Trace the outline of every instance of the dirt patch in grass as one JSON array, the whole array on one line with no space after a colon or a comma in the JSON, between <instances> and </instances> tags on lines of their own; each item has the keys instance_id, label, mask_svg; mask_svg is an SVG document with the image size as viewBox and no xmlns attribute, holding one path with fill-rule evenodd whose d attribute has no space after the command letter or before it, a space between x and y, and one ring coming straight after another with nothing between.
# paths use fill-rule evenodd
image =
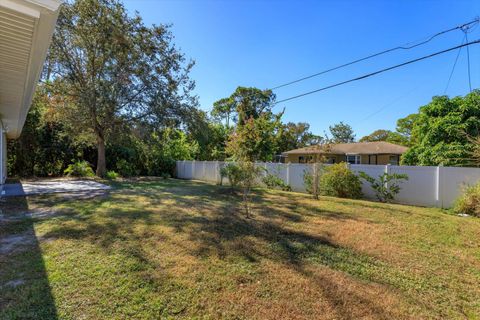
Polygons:
<instances>
[{"instance_id":1,"label":"dirt patch in grass","mask_svg":"<svg viewBox=\"0 0 480 320\"><path fill-rule=\"evenodd\" d=\"M480 312L480 258L479 237L480 223L478 219L464 219L444 214L440 210L342 199L326 198L316 201L306 195L276 191L256 190L253 202L254 219L244 218L239 196L230 193L229 188L202 183L173 180L144 179L139 181L116 182L114 190L107 194L87 199L56 196L28 198L28 209L20 208L16 211L52 210L52 215L28 215L1 228L5 239L33 229L36 241L30 250L1 256L1 262L10 267L0 273L0 285L22 278L24 283L5 291L8 298L0 297L0 318L12 319L31 310L61 318L115 319L126 318L151 319L165 318L288 319L366 319L475 318ZM48 309L41 308L34 293L37 287L49 290L51 297ZM27 267L32 261L37 269Z\"/></svg>"}]
</instances>

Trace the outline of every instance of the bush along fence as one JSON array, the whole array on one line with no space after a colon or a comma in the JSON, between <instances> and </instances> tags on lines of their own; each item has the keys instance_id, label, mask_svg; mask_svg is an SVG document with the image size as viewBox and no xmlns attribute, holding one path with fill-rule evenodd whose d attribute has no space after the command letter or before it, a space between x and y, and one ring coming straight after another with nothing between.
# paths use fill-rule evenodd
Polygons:
<instances>
[{"instance_id":1,"label":"bush along fence","mask_svg":"<svg viewBox=\"0 0 480 320\"><path fill-rule=\"evenodd\" d=\"M463 192L466 188L480 181L480 168L417 166L369 165L349 165L350 169L357 175L363 172L376 179L384 173L393 174L406 174L409 178L400 184L401 190L395 197L395 203L434 207L448 208L453 206L454 202ZM198 180L216 183L221 183L220 169L224 166L226 162L214 161L176 161L176 178L191 180ZM257 166L265 168L264 172L274 175L283 180L286 185L290 186L292 191L301 192L306 192L303 176L305 172L313 172L313 164L256 163ZM362 191L366 199L376 199L376 193L366 181L362 180ZM225 177L222 183L228 183Z\"/></svg>"}]
</instances>

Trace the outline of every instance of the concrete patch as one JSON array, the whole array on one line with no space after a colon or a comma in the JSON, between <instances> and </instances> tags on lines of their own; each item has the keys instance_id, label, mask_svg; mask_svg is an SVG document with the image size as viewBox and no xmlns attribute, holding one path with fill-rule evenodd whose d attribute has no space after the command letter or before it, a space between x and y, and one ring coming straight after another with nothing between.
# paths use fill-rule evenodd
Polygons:
<instances>
[{"instance_id":1,"label":"concrete patch","mask_svg":"<svg viewBox=\"0 0 480 320\"><path fill-rule=\"evenodd\" d=\"M95 181L87 180L47 180L43 181L36 181L12 184L7 184L3 185L2 195L7 197L10 196L23 196L43 194L54 193L70 193L81 192L86 193L96 191L101 191L110 190L111 187Z\"/></svg>"},{"instance_id":2,"label":"concrete patch","mask_svg":"<svg viewBox=\"0 0 480 320\"><path fill-rule=\"evenodd\" d=\"M462 217L472 217L470 215L463 213L459 213L461 214L457 214L457 216Z\"/></svg>"}]
</instances>

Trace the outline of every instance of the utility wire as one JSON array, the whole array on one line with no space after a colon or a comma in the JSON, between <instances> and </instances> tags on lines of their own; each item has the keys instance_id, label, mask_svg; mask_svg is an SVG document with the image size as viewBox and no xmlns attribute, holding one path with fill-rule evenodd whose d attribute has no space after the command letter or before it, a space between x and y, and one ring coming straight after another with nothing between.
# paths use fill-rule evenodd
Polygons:
<instances>
[{"instance_id":1,"label":"utility wire","mask_svg":"<svg viewBox=\"0 0 480 320\"><path fill-rule=\"evenodd\" d=\"M407 65L430 58L438 55L458 49L467 46L480 43L480 39L470 42L454 47L437 52L433 53L432 54L415 59L399 64L373 72L368 74L344 81L318 89L297 95L284 99L277 101L272 105L277 105L277 104L295 99L315 93L329 89L346 84L352 82L368 78L378 74L398 68Z\"/></svg>"},{"instance_id":2,"label":"utility wire","mask_svg":"<svg viewBox=\"0 0 480 320\"><path fill-rule=\"evenodd\" d=\"M449 87L450 82L452 77L457 63L461 52L462 48L459 48L453 65L451 72L449 76L447 84L444 91L444 93L445 95ZM461 43L462 45L467 38L467 43L468 41L466 33L464 37ZM468 50L468 47L467 48Z\"/></svg>"},{"instance_id":3,"label":"utility wire","mask_svg":"<svg viewBox=\"0 0 480 320\"><path fill-rule=\"evenodd\" d=\"M393 51L400 50L406 50L414 48L427 43L439 36L452 31L460 29L463 30L467 29L476 24L479 23L480 19L478 16L474 20L452 28L439 32L429 37L425 40L419 43L412 45L408 45L411 43L408 43L403 46L399 46L376 53L370 55L335 67L295 80L270 88L270 90L274 90L294 84L317 76L349 66L359 62L367 60Z\"/></svg>"},{"instance_id":4,"label":"utility wire","mask_svg":"<svg viewBox=\"0 0 480 320\"><path fill-rule=\"evenodd\" d=\"M395 104L399 101L403 99L411 94L418 89L418 86L403 94L395 99L384 105L380 108L374 112L366 116L366 117L355 123L357 125L369 119L375 115L381 112L387 108Z\"/></svg>"},{"instance_id":5,"label":"utility wire","mask_svg":"<svg viewBox=\"0 0 480 320\"><path fill-rule=\"evenodd\" d=\"M474 28L480 21L480 17L476 16L473 20L458 26L439 32L428 37L425 40L413 45L410 45L412 42L404 44L403 46L399 46L376 53L329 69L295 80L285 83L269 88L265 89L265 91L269 90L272 91L294 84L302 81L346 67L357 63L363 61L397 50L406 50L414 48L429 42L435 38L439 36L450 32L456 30L460 29L463 31ZM255 94L252 94L251 97L255 97Z\"/></svg>"},{"instance_id":6,"label":"utility wire","mask_svg":"<svg viewBox=\"0 0 480 320\"><path fill-rule=\"evenodd\" d=\"M469 89L471 93L472 91L471 79L470 64L470 58L469 49L468 45L466 49L467 51L467 57L468 73ZM465 31L465 38L468 43L468 38L467 31Z\"/></svg>"}]
</instances>

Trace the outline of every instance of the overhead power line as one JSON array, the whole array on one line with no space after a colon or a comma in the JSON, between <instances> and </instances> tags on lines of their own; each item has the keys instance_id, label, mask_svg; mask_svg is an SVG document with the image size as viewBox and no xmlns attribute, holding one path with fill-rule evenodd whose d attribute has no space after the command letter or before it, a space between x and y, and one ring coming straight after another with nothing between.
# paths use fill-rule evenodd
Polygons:
<instances>
[{"instance_id":1,"label":"overhead power line","mask_svg":"<svg viewBox=\"0 0 480 320\"><path fill-rule=\"evenodd\" d=\"M450 82L452 77L457 63L461 52L462 48L459 48L453 65L451 72L448 79L447 84L444 91L444 93L445 95L449 87ZM462 40L461 44L463 44L467 37L466 33ZM467 41L468 43L468 40Z\"/></svg>"},{"instance_id":2,"label":"overhead power line","mask_svg":"<svg viewBox=\"0 0 480 320\"><path fill-rule=\"evenodd\" d=\"M376 53L370 55L338 66L315 73L311 75L307 76L288 82L273 87L269 90L275 90L309 79L355 64L393 51L400 50L408 50L422 45L427 43L431 41L435 38L441 35L457 30L466 30L479 23L480 19L478 16L475 19L471 21L443 31L441 31L429 37L425 40L415 44L411 45L408 43L402 46L399 46Z\"/></svg>"},{"instance_id":3,"label":"overhead power line","mask_svg":"<svg viewBox=\"0 0 480 320\"><path fill-rule=\"evenodd\" d=\"M464 47L480 43L480 39L470 42L465 43L454 47L437 52L433 53L432 54L415 59L383 69L364 75L351 79L347 80L331 85L314 90L293 96L285 99L280 100L274 103L274 105L295 99L315 93L329 89L346 84L352 82L365 79L381 73L382 73L401 67L439 55Z\"/></svg>"},{"instance_id":4,"label":"overhead power line","mask_svg":"<svg viewBox=\"0 0 480 320\"><path fill-rule=\"evenodd\" d=\"M383 111L387 108L395 104L399 101L405 98L411 94L419 88L418 86L405 93L395 99L384 105L380 108L367 116L356 123L354 124L360 124L374 116Z\"/></svg>"},{"instance_id":5,"label":"overhead power line","mask_svg":"<svg viewBox=\"0 0 480 320\"><path fill-rule=\"evenodd\" d=\"M466 49L467 51L467 57L468 73L469 89L471 93L472 91L471 79L470 66L470 58L469 49L468 45ZM468 39L467 32L465 32L465 38L468 43Z\"/></svg>"}]
</instances>

